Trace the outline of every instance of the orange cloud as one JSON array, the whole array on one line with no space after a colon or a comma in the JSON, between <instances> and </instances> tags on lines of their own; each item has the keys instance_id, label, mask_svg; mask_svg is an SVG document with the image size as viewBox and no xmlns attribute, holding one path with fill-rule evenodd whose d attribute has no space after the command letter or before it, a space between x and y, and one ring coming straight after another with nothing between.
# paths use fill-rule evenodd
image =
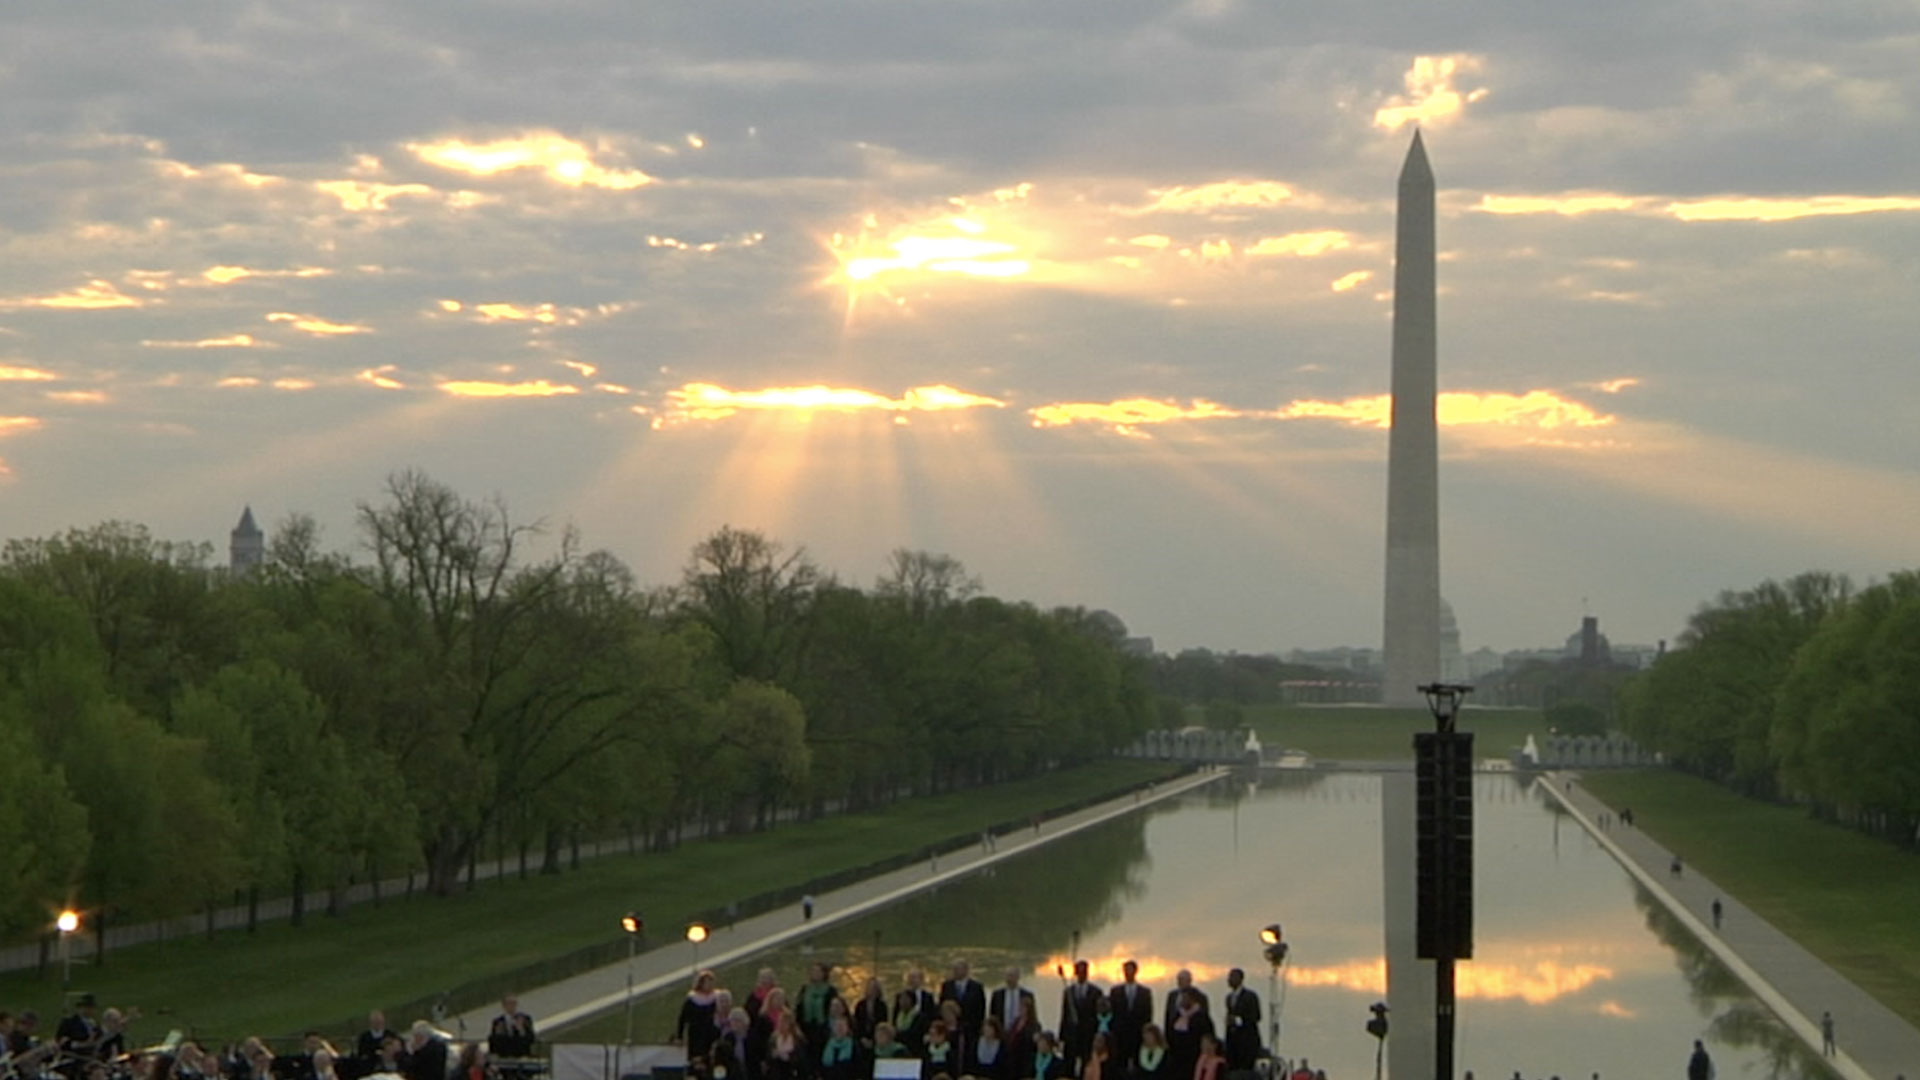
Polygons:
<instances>
[{"instance_id":1,"label":"orange cloud","mask_svg":"<svg viewBox=\"0 0 1920 1080\"><path fill-rule=\"evenodd\" d=\"M1822 195L1802 198L1727 197L1673 202L1666 207L1666 212L1682 221L1740 221L1775 222L1813 216L1843 215L1920 210L1920 196L1886 196Z\"/></svg>"},{"instance_id":2,"label":"orange cloud","mask_svg":"<svg viewBox=\"0 0 1920 1080\"><path fill-rule=\"evenodd\" d=\"M108 396L105 392L96 390L72 390L68 391L51 391L43 395L49 400L73 404L100 404L108 401Z\"/></svg>"},{"instance_id":3,"label":"orange cloud","mask_svg":"<svg viewBox=\"0 0 1920 1080\"><path fill-rule=\"evenodd\" d=\"M364 382L377 388L393 390L405 389L405 385L390 377L388 373L396 370L396 365L389 364L376 368L364 369L355 375L356 380Z\"/></svg>"},{"instance_id":4,"label":"orange cloud","mask_svg":"<svg viewBox=\"0 0 1920 1080\"><path fill-rule=\"evenodd\" d=\"M146 302L138 298L125 295L112 283L103 279L93 279L87 283L66 292L37 296L0 299L0 308L38 307L59 310L94 310L143 307Z\"/></svg>"},{"instance_id":5,"label":"orange cloud","mask_svg":"<svg viewBox=\"0 0 1920 1080\"><path fill-rule=\"evenodd\" d=\"M394 184L355 180L318 181L313 185L318 190L337 199L343 209L351 212L386 211L390 201L397 198L434 196L439 193L428 185L417 183Z\"/></svg>"},{"instance_id":6,"label":"orange cloud","mask_svg":"<svg viewBox=\"0 0 1920 1080\"><path fill-rule=\"evenodd\" d=\"M1141 426L1193 420L1234 419L1254 414L1202 399L1196 399L1184 404L1174 400L1132 398L1103 403L1079 402L1049 404L1029 410L1033 426L1039 428L1061 427L1078 424L1092 424L1109 427L1123 435L1138 435Z\"/></svg>"},{"instance_id":7,"label":"orange cloud","mask_svg":"<svg viewBox=\"0 0 1920 1080\"><path fill-rule=\"evenodd\" d=\"M517 397L547 397L577 394L580 390L576 386L557 384L542 379L515 383L471 380L444 381L437 387L444 392L457 397L492 398Z\"/></svg>"},{"instance_id":8,"label":"orange cloud","mask_svg":"<svg viewBox=\"0 0 1920 1080\"><path fill-rule=\"evenodd\" d=\"M224 285L250 278L308 278L329 276L333 271L317 267L305 267L283 270L259 270L237 265L218 265L205 270L201 276L207 281L217 285Z\"/></svg>"},{"instance_id":9,"label":"orange cloud","mask_svg":"<svg viewBox=\"0 0 1920 1080\"><path fill-rule=\"evenodd\" d=\"M36 429L43 425L39 418L23 416L0 416L0 437L22 434Z\"/></svg>"},{"instance_id":10,"label":"orange cloud","mask_svg":"<svg viewBox=\"0 0 1920 1080\"><path fill-rule=\"evenodd\" d=\"M9 381L55 381L59 376L42 369L19 366L0 365L0 382Z\"/></svg>"},{"instance_id":11,"label":"orange cloud","mask_svg":"<svg viewBox=\"0 0 1920 1080\"><path fill-rule=\"evenodd\" d=\"M1350 291L1373 277L1371 270L1356 270L1344 275L1330 283L1331 291L1340 292Z\"/></svg>"},{"instance_id":12,"label":"orange cloud","mask_svg":"<svg viewBox=\"0 0 1920 1080\"><path fill-rule=\"evenodd\" d=\"M1348 248L1352 245L1348 234L1339 230L1321 230L1263 238L1244 249L1247 255L1288 255L1310 257Z\"/></svg>"},{"instance_id":13,"label":"orange cloud","mask_svg":"<svg viewBox=\"0 0 1920 1080\"><path fill-rule=\"evenodd\" d=\"M1180 186L1149 191L1153 201L1133 213L1171 212L1176 213L1207 213L1219 210L1273 208L1293 198L1293 189L1278 181L1233 179L1192 186Z\"/></svg>"},{"instance_id":14,"label":"orange cloud","mask_svg":"<svg viewBox=\"0 0 1920 1080\"><path fill-rule=\"evenodd\" d=\"M1505 215L1553 214L1572 216L1604 211L1631 211L1642 203L1641 199L1632 196L1599 192L1573 192L1555 196L1533 195L1484 195L1476 209L1482 212Z\"/></svg>"},{"instance_id":15,"label":"orange cloud","mask_svg":"<svg viewBox=\"0 0 1920 1080\"><path fill-rule=\"evenodd\" d=\"M737 391L709 383L691 383L666 393L667 407L652 423L657 429L690 420L720 420L741 412L846 413L867 411L896 413L940 412L980 408L1004 408L1006 402L943 385L913 387L896 399L869 390L818 385Z\"/></svg>"},{"instance_id":16,"label":"orange cloud","mask_svg":"<svg viewBox=\"0 0 1920 1080\"><path fill-rule=\"evenodd\" d=\"M229 336L194 340L142 340L141 345L145 347L175 349L253 348L268 348L275 347L269 342L263 342L246 333L238 333Z\"/></svg>"},{"instance_id":17,"label":"orange cloud","mask_svg":"<svg viewBox=\"0 0 1920 1080\"><path fill-rule=\"evenodd\" d=\"M318 336L337 336L372 332L369 327L353 324L335 323L315 316L281 312L275 312L265 316L268 321L289 323L296 329Z\"/></svg>"},{"instance_id":18,"label":"orange cloud","mask_svg":"<svg viewBox=\"0 0 1920 1080\"><path fill-rule=\"evenodd\" d=\"M1123 435L1143 436L1142 427L1189 421L1248 419L1280 420L1327 419L1383 429L1390 426L1391 396L1382 394L1331 401L1298 399L1276 410L1244 410L1200 398L1183 404L1176 400L1137 398L1102 403L1075 402L1044 405L1028 410L1034 427L1047 428L1083 424L1106 426ZM1523 394L1452 391L1439 394L1435 405L1439 425L1464 427L1483 426L1518 427L1545 430L1610 426L1617 418L1597 411L1585 404L1546 390L1534 390Z\"/></svg>"},{"instance_id":19,"label":"orange cloud","mask_svg":"<svg viewBox=\"0 0 1920 1080\"><path fill-rule=\"evenodd\" d=\"M475 304L472 309L485 321L498 322L529 321L552 325L560 320L554 304L547 303L526 307L504 302Z\"/></svg>"},{"instance_id":20,"label":"orange cloud","mask_svg":"<svg viewBox=\"0 0 1920 1080\"><path fill-rule=\"evenodd\" d=\"M612 169L599 165L585 145L550 132L480 143L470 143L455 138L437 142L409 144L408 148L425 162L450 170L486 177L523 169L536 169L552 181L572 187L590 186L616 190L629 190L653 183L653 178L637 170Z\"/></svg>"},{"instance_id":21,"label":"orange cloud","mask_svg":"<svg viewBox=\"0 0 1920 1080\"><path fill-rule=\"evenodd\" d=\"M1482 63L1478 57L1465 54L1441 56L1417 56L1404 77L1405 94L1392 97L1374 115L1373 124L1392 132L1406 124L1433 125L1456 118L1468 104L1479 101L1490 92L1483 87L1463 93L1454 86L1455 76L1480 70Z\"/></svg>"}]
</instances>

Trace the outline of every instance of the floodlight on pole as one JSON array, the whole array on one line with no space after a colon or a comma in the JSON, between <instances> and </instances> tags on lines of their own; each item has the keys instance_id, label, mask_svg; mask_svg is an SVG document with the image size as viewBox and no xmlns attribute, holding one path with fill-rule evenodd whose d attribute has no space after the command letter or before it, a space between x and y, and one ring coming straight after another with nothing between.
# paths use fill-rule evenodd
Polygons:
<instances>
[{"instance_id":1,"label":"floodlight on pole","mask_svg":"<svg viewBox=\"0 0 1920 1080\"><path fill-rule=\"evenodd\" d=\"M1277 1059L1280 1027L1280 1012L1283 999L1279 989L1284 965L1290 950L1280 923L1272 923L1259 930L1259 938L1264 947L1263 954L1270 966L1268 1004L1269 1029L1268 1034L1268 1053Z\"/></svg>"},{"instance_id":2,"label":"floodlight on pole","mask_svg":"<svg viewBox=\"0 0 1920 1080\"><path fill-rule=\"evenodd\" d=\"M625 1037L623 1045L632 1045L634 998L634 964L638 943L644 930L644 921L637 912L629 911L620 918L620 926L627 935L629 945L626 972L625 1015Z\"/></svg>"},{"instance_id":3,"label":"floodlight on pole","mask_svg":"<svg viewBox=\"0 0 1920 1080\"><path fill-rule=\"evenodd\" d=\"M69 908L59 912L55 921L55 926L58 931L63 974L62 984L64 989L71 982L71 937L82 926L79 913Z\"/></svg>"}]
</instances>

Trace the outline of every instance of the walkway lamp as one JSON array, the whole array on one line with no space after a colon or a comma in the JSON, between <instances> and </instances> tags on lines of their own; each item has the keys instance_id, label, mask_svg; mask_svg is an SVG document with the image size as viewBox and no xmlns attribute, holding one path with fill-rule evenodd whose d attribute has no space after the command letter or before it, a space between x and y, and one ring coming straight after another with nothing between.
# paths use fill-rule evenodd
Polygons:
<instances>
[{"instance_id":1,"label":"walkway lamp","mask_svg":"<svg viewBox=\"0 0 1920 1080\"><path fill-rule=\"evenodd\" d=\"M629 911L620 918L620 926L627 936L629 945L626 972L625 1017L625 1037L623 1045L631 1045L633 1036L634 986L634 963L639 941L644 931L644 921L638 913Z\"/></svg>"},{"instance_id":2,"label":"walkway lamp","mask_svg":"<svg viewBox=\"0 0 1920 1080\"><path fill-rule=\"evenodd\" d=\"M697 977L699 970L699 952L701 943L707 940L710 935L710 928L703 922L693 922L688 925L685 932L686 940L692 945L693 962L692 967Z\"/></svg>"}]
</instances>

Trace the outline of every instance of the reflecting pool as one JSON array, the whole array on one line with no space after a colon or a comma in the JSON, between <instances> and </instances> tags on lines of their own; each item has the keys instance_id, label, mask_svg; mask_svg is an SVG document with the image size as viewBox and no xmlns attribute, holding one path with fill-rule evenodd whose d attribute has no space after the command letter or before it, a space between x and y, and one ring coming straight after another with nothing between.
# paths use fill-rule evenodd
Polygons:
<instances>
[{"instance_id":1,"label":"reflecting pool","mask_svg":"<svg viewBox=\"0 0 1920 1080\"><path fill-rule=\"evenodd\" d=\"M759 966L772 966L791 988L812 958L831 962L844 993L878 970L891 995L908 966L920 965L936 983L955 959L966 959L989 988L999 984L1006 966L1019 966L1050 1027L1057 1020L1061 983L1055 971L1078 949L1104 984L1116 981L1122 960L1137 959L1141 981L1156 989L1156 1012L1176 970L1186 967L1219 1008L1228 969L1239 965L1265 1000L1270 983L1257 932L1268 923L1283 923L1292 952L1280 986L1280 1053L1309 1060L1335 1080L1372 1076L1375 1042L1364 1030L1370 1004L1384 997L1379 776L1353 773L1273 772L1235 777L1083 833L858 921L825 929L810 940L721 972L722 984L744 993ZM1595 842L1529 781L1515 775L1483 774L1476 779L1476 959L1460 963L1456 1068L1486 1079L1681 1075L1694 1038L1706 1040L1720 1078L1828 1075L1703 947L1651 900ZM670 1032L680 995L664 994L639 1006L636 1038L654 1042ZM622 1024L617 1015L573 1029L569 1039L618 1041ZM1394 1016L1431 1011L1431 1001L1394 1001ZM1400 1076L1431 1075L1431 1062L1401 1062Z\"/></svg>"}]
</instances>

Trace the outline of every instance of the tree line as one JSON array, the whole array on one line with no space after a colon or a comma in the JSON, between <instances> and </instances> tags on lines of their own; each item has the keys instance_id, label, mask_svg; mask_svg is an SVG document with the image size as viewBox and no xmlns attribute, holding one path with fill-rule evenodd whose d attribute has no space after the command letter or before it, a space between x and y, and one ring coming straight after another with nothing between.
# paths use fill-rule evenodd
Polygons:
<instances>
[{"instance_id":1,"label":"tree line","mask_svg":"<svg viewBox=\"0 0 1920 1080\"><path fill-rule=\"evenodd\" d=\"M480 851L516 851L555 871L564 845L586 834L673 843L686 827L764 828L776 820L1035 774L1113 751L1146 728L1154 709L1143 662L1123 652L1124 627L1109 614L996 600L951 556L899 550L870 589L843 584L796 547L728 526L697 543L679 582L644 588L615 556L515 519L501 501L472 500L416 471L391 476L379 499L357 504L355 552L327 551L312 519L297 514L275 528L264 563L241 575L214 566L210 545L158 541L142 526L113 522L0 548L0 870L12 884L0 897L0 937L40 930L63 902L124 919L176 916L264 891L302 898L356 881L420 872L429 891L450 892Z\"/></svg>"},{"instance_id":2,"label":"tree line","mask_svg":"<svg viewBox=\"0 0 1920 1080\"><path fill-rule=\"evenodd\" d=\"M1664 752L1675 765L1759 798L1795 800L1807 804L1814 813L1911 846L1920 846L1920 571L1904 571L1861 589L1843 575L1816 571L1723 594L1693 614L1677 645L1624 689L1621 711L1624 729L1644 744Z\"/></svg>"}]
</instances>

